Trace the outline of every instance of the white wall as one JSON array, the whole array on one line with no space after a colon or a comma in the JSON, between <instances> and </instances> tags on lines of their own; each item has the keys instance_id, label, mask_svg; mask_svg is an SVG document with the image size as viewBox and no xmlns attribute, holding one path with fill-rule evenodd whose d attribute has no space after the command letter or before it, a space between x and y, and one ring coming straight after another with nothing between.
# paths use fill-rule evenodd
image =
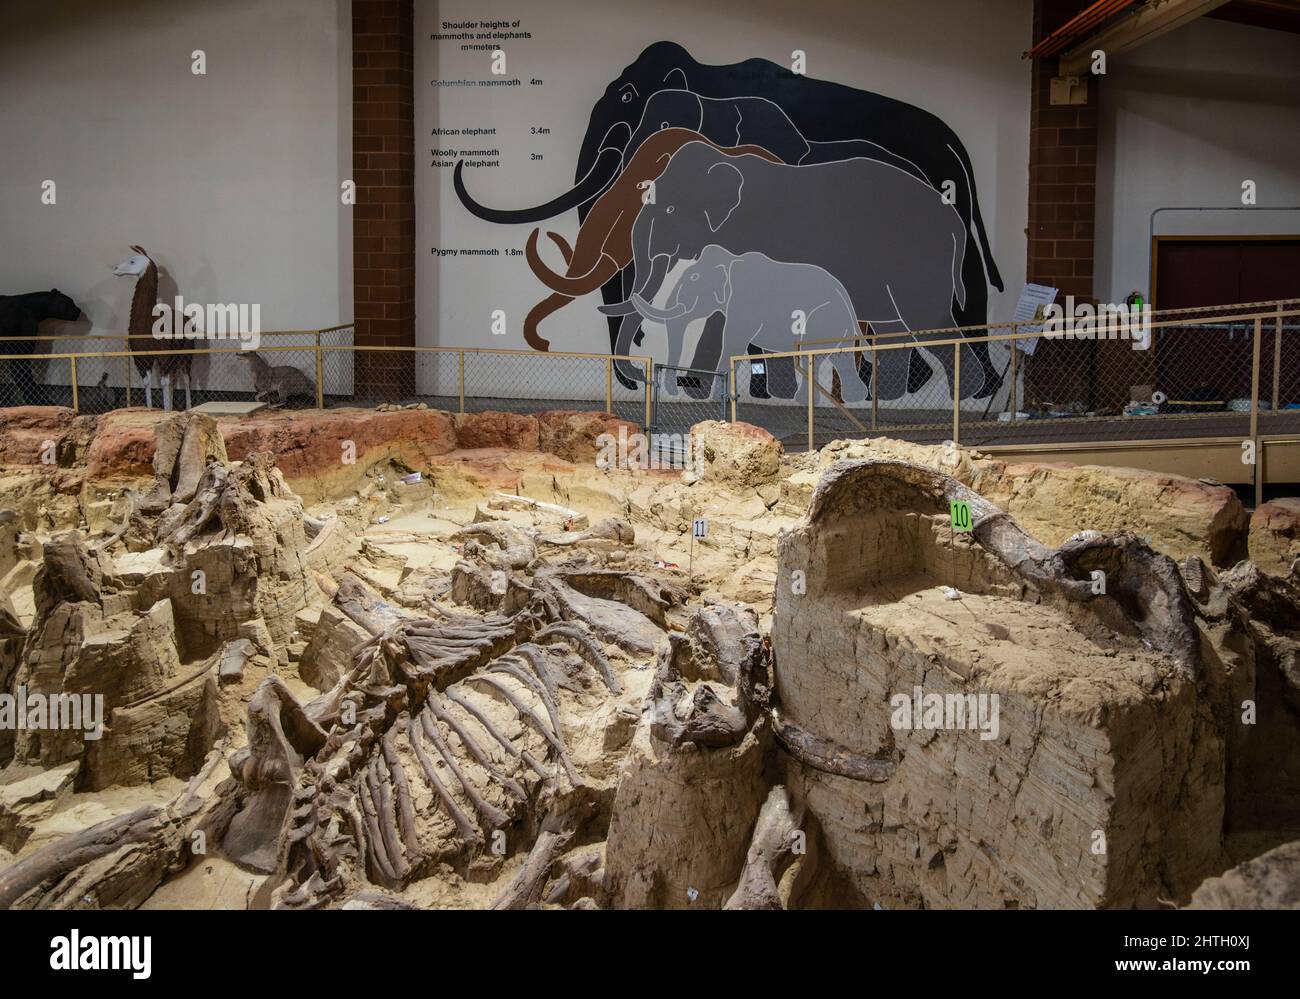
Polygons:
<instances>
[{"instance_id":1,"label":"white wall","mask_svg":"<svg viewBox=\"0 0 1300 999\"><path fill-rule=\"evenodd\" d=\"M323 327L352 319L351 217L340 203L340 182L351 174L351 77L350 0L131 0L45 0L0 4L0 231L0 294L59 288L77 300L95 332L122 332L126 327L134 282L112 276L111 267L129 254L128 244L143 244L163 270L162 297L179 292L188 302L259 303L263 330ZM230 377L244 377L243 364L223 357L221 370L195 363L195 383L219 388ZM57 205L41 204L41 183L56 181ZM206 76L191 73L191 52L206 52Z\"/></svg>"},{"instance_id":2,"label":"white wall","mask_svg":"<svg viewBox=\"0 0 1300 999\"><path fill-rule=\"evenodd\" d=\"M1120 301L1132 290L1149 290L1149 225L1152 211L1163 206L1240 206L1242 181L1256 181L1258 206L1300 205L1300 35L1203 18L1137 49L1112 58L1101 84L1097 192L1095 295L1102 301ZM1300 212L1270 213L1259 209L1247 212L1160 213L1155 234L1300 234Z\"/></svg>"},{"instance_id":3,"label":"white wall","mask_svg":"<svg viewBox=\"0 0 1300 999\"><path fill-rule=\"evenodd\" d=\"M501 167L465 171L467 185L478 200L496 207L531 206L569 189L591 109L611 81L652 41L676 41L701 63L726 64L760 56L788 67L793 49L807 52L807 74L899 99L933 112L952 128L965 145L974 166L978 195L1006 292L990 291L989 321L1008 320L1024 281L1030 65L1020 57L1030 43L1032 0L928 0L924 6L892 0L662 0L641 4L595 0L514 0L488 5L472 0L416 0L415 62L417 257L417 343L522 348L522 317L546 292L521 257L434 259L432 247L523 247L532 225L497 225L473 218L455 198L452 168L432 166L429 148L499 147ZM442 22L486 17L521 23L532 38L505 43L509 75L525 82L518 88L434 87L432 81L490 78L487 51L461 51L459 42L429 40ZM553 350L607 352L609 341L596 292L551 317L542 328ZM498 135L481 140L432 136L433 127L497 127ZM664 360L663 328L647 324L643 351ZM578 213L571 211L543 225L575 240ZM503 309L511 320L508 337L494 337L489 329L491 310ZM554 249L544 237L542 251L556 265ZM504 372L517 381L527 369ZM532 135L532 127L550 128L549 134ZM545 81L539 88L527 85L534 76Z\"/></svg>"}]
</instances>

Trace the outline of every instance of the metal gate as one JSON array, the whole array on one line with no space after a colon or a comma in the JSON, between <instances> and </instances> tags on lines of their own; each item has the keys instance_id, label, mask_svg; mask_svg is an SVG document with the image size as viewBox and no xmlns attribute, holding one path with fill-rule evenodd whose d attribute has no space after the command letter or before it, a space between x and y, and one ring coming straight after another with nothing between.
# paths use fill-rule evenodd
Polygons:
<instances>
[{"instance_id":1,"label":"metal gate","mask_svg":"<svg viewBox=\"0 0 1300 999\"><path fill-rule=\"evenodd\" d=\"M706 420L729 420L728 372L656 364L653 368L651 424L649 430L652 452L667 460L683 448L686 436L692 426Z\"/></svg>"}]
</instances>

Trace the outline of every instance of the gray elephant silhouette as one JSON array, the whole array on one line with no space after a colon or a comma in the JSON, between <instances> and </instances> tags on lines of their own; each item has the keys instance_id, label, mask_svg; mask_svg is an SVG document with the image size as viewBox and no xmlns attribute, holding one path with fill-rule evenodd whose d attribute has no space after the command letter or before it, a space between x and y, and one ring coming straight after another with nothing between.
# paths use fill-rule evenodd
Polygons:
<instances>
[{"instance_id":1,"label":"gray elephant silhouette","mask_svg":"<svg viewBox=\"0 0 1300 999\"><path fill-rule=\"evenodd\" d=\"M774 260L817 265L839 279L849 293L857 319L878 326L899 323L907 332L953 326L953 302L965 299L961 275L967 233L959 214L940 194L914 176L880 161L860 158L826 164L791 166L748 155L727 158L705 143L687 143L674 156L655 186L655 200L643 206L632 231L635 273L650 276L636 291L648 302L660 292L654 275L667 272L681 259L696 259L707 245L716 244L736 253L761 252ZM881 400L895 400L907 393L907 349L878 352L877 393ZM609 314L621 312L624 317L618 340L619 352L641 321L630 296L628 302L602 308ZM961 390L964 398L981 388L985 379L977 364L963 365ZM953 351L946 346L934 352L953 383ZM946 334L922 334L917 342L947 338Z\"/></svg>"},{"instance_id":2,"label":"gray elephant silhouette","mask_svg":"<svg viewBox=\"0 0 1300 999\"><path fill-rule=\"evenodd\" d=\"M722 359L743 354L751 344L775 353L795 350L804 339L842 338L856 335L859 328L848 293L836 278L816 265L775 261L759 251L737 255L716 244L704 247L698 260L683 272L671 292L665 309L657 309L635 292L631 299L642 317L666 325L669 344L669 365L677 365L688 324L720 312L725 316L722 335ZM840 377L843 399L846 403L862 402L868 395L852 353L844 352L819 357L829 360ZM809 380L804 378L795 397L801 403L806 401Z\"/></svg>"},{"instance_id":3,"label":"gray elephant silhouette","mask_svg":"<svg viewBox=\"0 0 1300 999\"><path fill-rule=\"evenodd\" d=\"M869 158L897 167L938 190L944 178L932 179L918 164L868 139L817 141L807 139L779 104L763 96L709 98L685 89L661 89L648 97L641 119L627 147L635 150L657 132L669 128L687 128L711 138L726 137L722 145L758 144L790 165L805 165L857 158ZM977 390L977 397L993 391L999 378L988 356L986 344L973 344L974 357L984 375L983 386ZM914 392L924 385L932 373L929 365L912 351L907 351L909 362L907 392ZM629 287L635 288L646 279L628 267ZM639 331L632 337L631 344L641 343ZM969 228L969 219L962 220Z\"/></svg>"}]
</instances>

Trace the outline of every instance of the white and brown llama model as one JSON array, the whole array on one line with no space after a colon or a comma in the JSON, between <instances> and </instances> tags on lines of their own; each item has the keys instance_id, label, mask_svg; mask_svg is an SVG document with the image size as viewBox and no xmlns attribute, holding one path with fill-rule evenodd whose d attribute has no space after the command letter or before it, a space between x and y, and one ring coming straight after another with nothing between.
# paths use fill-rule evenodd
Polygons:
<instances>
[{"instance_id":1,"label":"white and brown llama model","mask_svg":"<svg viewBox=\"0 0 1300 999\"><path fill-rule=\"evenodd\" d=\"M130 349L150 352L160 350L166 341L155 337L153 330L155 320L154 311L158 297L158 269L143 248L132 244L133 255L115 266L113 273L117 276L135 276L137 280L131 306L128 330ZM134 357L135 366L141 377L145 380L146 406L152 409L152 392L155 382L161 383L164 411L172 410L172 388L176 374L185 374L186 410L192 408L191 379L192 351L195 345L183 336L182 330L174 328L173 335L181 348L175 353L164 354L154 353ZM174 317L177 323L181 317Z\"/></svg>"}]
</instances>

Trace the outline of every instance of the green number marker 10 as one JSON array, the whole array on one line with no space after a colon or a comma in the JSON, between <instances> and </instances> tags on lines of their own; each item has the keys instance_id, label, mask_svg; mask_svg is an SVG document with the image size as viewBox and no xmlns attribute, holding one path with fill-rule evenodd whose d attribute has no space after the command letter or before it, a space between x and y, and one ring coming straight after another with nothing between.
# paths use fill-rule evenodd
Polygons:
<instances>
[{"instance_id":1,"label":"green number marker 10","mask_svg":"<svg viewBox=\"0 0 1300 999\"><path fill-rule=\"evenodd\" d=\"M959 500L952 500L950 504L950 517L952 531L959 533L972 532L972 521L969 501Z\"/></svg>"}]
</instances>

